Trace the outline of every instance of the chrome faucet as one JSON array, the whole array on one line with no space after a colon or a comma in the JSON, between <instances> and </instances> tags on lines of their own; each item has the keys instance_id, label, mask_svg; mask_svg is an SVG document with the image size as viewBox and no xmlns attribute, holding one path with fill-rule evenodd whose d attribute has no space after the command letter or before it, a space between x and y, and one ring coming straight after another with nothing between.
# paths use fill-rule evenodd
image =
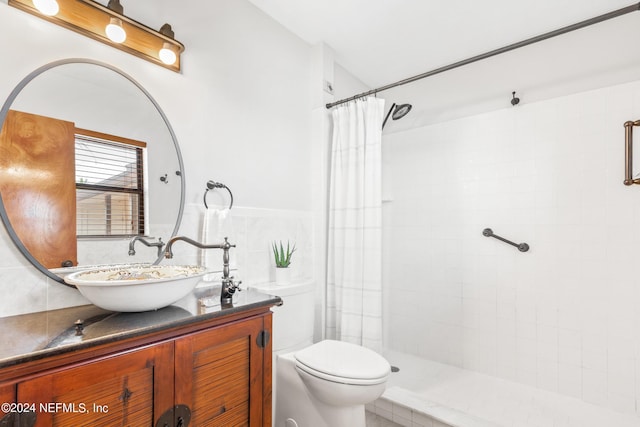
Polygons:
<instances>
[{"instance_id":1,"label":"chrome faucet","mask_svg":"<svg viewBox=\"0 0 640 427\"><path fill-rule=\"evenodd\" d=\"M128 255L131 256L137 254L134 248L136 240L142 242L145 246L150 247L157 247L157 255L159 258L162 254L164 245L160 237L157 242L152 242L142 236L134 236L129 243L129 248ZM149 238L152 239L154 238Z\"/></svg>"},{"instance_id":2,"label":"chrome faucet","mask_svg":"<svg viewBox=\"0 0 640 427\"><path fill-rule=\"evenodd\" d=\"M173 256L172 247L175 242L181 240L186 242L201 249L223 249L223 275L222 280L221 303L223 306L227 306L232 303L232 296L237 291L241 291L240 287L241 281L234 282L233 277L229 275L229 249L237 246L234 244L230 244L226 236L223 243L213 244L204 244L184 236L175 236L168 241L165 248L165 258L171 259Z\"/></svg>"}]
</instances>

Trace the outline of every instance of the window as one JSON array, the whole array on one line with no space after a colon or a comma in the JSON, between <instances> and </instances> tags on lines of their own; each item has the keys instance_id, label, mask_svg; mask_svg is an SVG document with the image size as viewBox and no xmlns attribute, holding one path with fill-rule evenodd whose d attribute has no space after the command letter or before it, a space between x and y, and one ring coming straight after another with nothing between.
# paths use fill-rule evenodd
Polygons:
<instances>
[{"instance_id":1,"label":"window","mask_svg":"<svg viewBox=\"0 0 640 427\"><path fill-rule=\"evenodd\" d=\"M80 129L76 129L75 148L77 231L78 237L130 237L136 235L143 235L145 231L143 165L143 151L146 147L146 143Z\"/></svg>"}]
</instances>

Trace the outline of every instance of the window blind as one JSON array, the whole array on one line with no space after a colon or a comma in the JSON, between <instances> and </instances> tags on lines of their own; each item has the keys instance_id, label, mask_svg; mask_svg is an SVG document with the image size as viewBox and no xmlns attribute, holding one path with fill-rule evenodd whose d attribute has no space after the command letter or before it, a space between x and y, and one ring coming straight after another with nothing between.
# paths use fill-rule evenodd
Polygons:
<instances>
[{"instance_id":1,"label":"window blind","mask_svg":"<svg viewBox=\"0 0 640 427\"><path fill-rule=\"evenodd\" d=\"M143 148L139 145L110 140L107 134L100 138L78 133L75 140L76 189L77 203L77 237L124 237L144 234L145 223L144 218Z\"/></svg>"}]
</instances>

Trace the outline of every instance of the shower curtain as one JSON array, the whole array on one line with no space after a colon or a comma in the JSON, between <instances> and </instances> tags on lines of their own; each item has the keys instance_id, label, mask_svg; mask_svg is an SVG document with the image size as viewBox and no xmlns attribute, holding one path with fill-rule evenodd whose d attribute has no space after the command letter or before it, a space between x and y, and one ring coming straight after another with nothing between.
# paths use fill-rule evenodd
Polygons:
<instances>
[{"instance_id":1,"label":"shower curtain","mask_svg":"<svg viewBox=\"0 0 640 427\"><path fill-rule=\"evenodd\" d=\"M356 343L380 352L382 348L382 299L381 242L382 238L381 215L381 131L384 112L384 100L372 97L349 103L333 110L333 130L329 196L329 216L327 280L327 317L326 338Z\"/></svg>"}]
</instances>

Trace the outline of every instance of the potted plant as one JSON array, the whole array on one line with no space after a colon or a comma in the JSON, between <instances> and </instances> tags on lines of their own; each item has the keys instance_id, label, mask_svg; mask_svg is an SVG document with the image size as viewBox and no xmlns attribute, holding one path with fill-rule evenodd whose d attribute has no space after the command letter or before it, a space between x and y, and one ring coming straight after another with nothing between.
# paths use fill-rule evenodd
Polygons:
<instances>
[{"instance_id":1,"label":"potted plant","mask_svg":"<svg viewBox=\"0 0 640 427\"><path fill-rule=\"evenodd\" d=\"M291 247L290 243L287 241L286 250L281 240L280 242L273 242L272 245L276 268L276 284L281 285L286 285L291 283L291 271L289 267L291 263L292 254L296 249L295 244Z\"/></svg>"}]
</instances>

